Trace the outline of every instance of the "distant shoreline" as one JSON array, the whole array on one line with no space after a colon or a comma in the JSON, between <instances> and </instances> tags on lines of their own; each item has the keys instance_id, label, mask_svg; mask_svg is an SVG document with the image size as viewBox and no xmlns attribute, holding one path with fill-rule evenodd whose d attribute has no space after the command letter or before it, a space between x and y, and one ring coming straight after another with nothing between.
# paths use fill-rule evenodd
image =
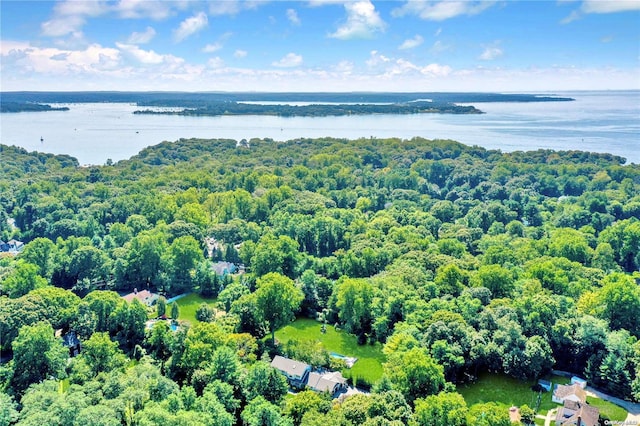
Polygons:
<instances>
[{"instance_id":1,"label":"distant shoreline","mask_svg":"<svg viewBox=\"0 0 640 426\"><path fill-rule=\"evenodd\" d=\"M0 94L1 112L48 111L67 111L68 107L52 108L49 103L65 104L74 103L132 103L142 107L171 108L158 110L150 109L137 110L133 114L147 114L197 116L239 116L252 115L294 117L321 117L378 114L483 114L481 110L470 104L502 102L517 103L574 101L574 98L543 94L529 94L432 92L398 93L389 92L351 93L316 92L298 93L221 92L217 93L160 92L4 92ZM293 105L303 103L307 105Z\"/></svg>"},{"instance_id":2,"label":"distant shoreline","mask_svg":"<svg viewBox=\"0 0 640 426\"><path fill-rule=\"evenodd\" d=\"M295 102L352 104L393 103L409 103L427 99L434 103L468 104L473 103L500 102L552 102L573 101L573 98L544 93L492 93L470 92L290 92L148 92L52 92L21 91L17 92L0 92L0 102L45 103L135 103L142 106L160 105L169 106L178 106L186 108L198 107L217 102L278 102L282 103Z\"/></svg>"},{"instance_id":3,"label":"distant shoreline","mask_svg":"<svg viewBox=\"0 0 640 426\"><path fill-rule=\"evenodd\" d=\"M460 114L482 114L483 112L473 106L460 106L448 103L444 104L438 104L430 102L397 103L393 104L340 104L336 105L314 104L301 106L281 104L274 105L254 104L235 102L216 102L197 108L184 108L180 110L137 110L133 114L149 114L195 116L227 116L262 115L286 117L319 117L376 114L414 114L437 113ZM170 105L157 104L162 107L176 107L178 103Z\"/></svg>"},{"instance_id":4,"label":"distant shoreline","mask_svg":"<svg viewBox=\"0 0 640 426\"><path fill-rule=\"evenodd\" d=\"M27 102L4 102L4 101L0 103L0 112L3 113L35 112L60 111L69 111L69 107L52 107L52 105Z\"/></svg>"}]
</instances>

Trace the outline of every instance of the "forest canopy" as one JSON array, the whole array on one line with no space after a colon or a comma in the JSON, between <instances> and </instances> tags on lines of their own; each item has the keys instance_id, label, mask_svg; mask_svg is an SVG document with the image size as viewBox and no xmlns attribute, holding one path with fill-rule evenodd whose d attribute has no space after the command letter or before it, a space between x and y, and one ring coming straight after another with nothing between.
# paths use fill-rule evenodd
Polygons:
<instances>
[{"instance_id":1,"label":"forest canopy","mask_svg":"<svg viewBox=\"0 0 640 426\"><path fill-rule=\"evenodd\" d=\"M586 378L592 386L627 400L640 400L640 167L614 155L572 151L499 152L448 140L347 139L319 138L276 142L272 140L182 139L149 147L130 159L103 166L79 167L75 159L0 145L0 240L24 242L19 254L0 253L0 325L2 352L13 358L0 366L1 403L13 423L30 424L48 413L78 415L63 425L101 418L104 424L263 424L288 425L432 424L435 415L455 406L456 425L483 425L489 415L494 425L509 424L507 412L495 404L468 404L457 391L484 372L497 372L523 380L535 380L558 368ZM277 355L293 357L316 367L349 371L315 341L278 342L277 332L297 317L311 319L353 337L363 348L380 348L381 374L377 380L348 377L369 392L332 403L328 395L306 391L287 396L287 380L268 364ZM147 329L146 320L160 316L180 318L183 314L171 297L196 293L213 304L200 306L196 317L173 331L164 320ZM71 361L53 330L74 331L84 350ZM161 295L157 308L123 300L122 295L142 288ZM244 273L217 274L213 265L224 260Z\"/></svg>"}]
</instances>

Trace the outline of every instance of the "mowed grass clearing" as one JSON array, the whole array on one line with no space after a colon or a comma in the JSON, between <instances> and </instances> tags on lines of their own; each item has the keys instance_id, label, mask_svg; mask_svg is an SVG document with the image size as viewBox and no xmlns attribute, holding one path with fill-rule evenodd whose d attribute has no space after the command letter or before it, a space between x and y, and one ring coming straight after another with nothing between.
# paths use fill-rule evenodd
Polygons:
<instances>
[{"instance_id":1,"label":"mowed grass clearing","mask_svg":"<svg viewBox=\"0 0 640 426\"><path fill-rule=\"evenodd\" d=\"M323 346L327 351L350 357L359 358L351 369L342 370L343 375L357 380L364 379L370 384L374 384L382 377L383 371L382 365L385 361L385 357L382 351L382 345L378 343L371 345L357 345L357 337L341 330L336 331L333 326L327 326L325 334L321 332L321 323L315 320L306 318L301 318L275 332L276 340L282 343L286 343L290 340L321 342Z\"/></svg>"},{"instance_id":2,"label":"mowed grass clearing","mask_svg":"<svg viewBox=\"0 0 640 426\"><path fill-rule=\"evenodd\" d=\"M495 402L505 407L520 406L526 403L531 409L536 407L537 394L530 389L538 381L522 381L503 374L481 373L475 383L457 386L457 390L464 398L468 406L478 403ZM599 408L601 414L613 421L621 421L626 419L627 411L617 405L601 399L588 396L586 400L589 404ZM552 391L550 392L542 392L540 406L537 414L546 415L548 410L562 406L552 401ZM571 379L556 375L551 375L543 378L552 382L553 386L557 384L569 384Z\"/></svg>"},{"instance_id":3,"label":"mowed grass clearing","mask_svg":"<svg viewBox=\"0 0 640 426\"><path fill-rule=\"evenodd\" d=\"M205 298L196 293L192 293L175 301L178 305L179 309L179 314L178 321L187 321L194 325L197 321L196 316L196 312L198 308L202 303L206 303L211 306L215 307L216 298ZM166 316L167 314L168 318L171 314L171 304L167 304ZM220 315L220 311L217 311L217 315Z\"/></svg>"},{"instance_id":4,"label":"mowed grass clearing","mask_svg":"<svg viewBox=\"0 0 640 426\"><path fill-rule=\"evenodd\" d=\"M600 411L600 415L606 418L611 421L623 421L627 418L628 412L623 408L608 401L602 400L603 399L587 396L587 402L591 405L597 407Z\"/></svg>"},{"instance_id":5,"label":"mowed grass clearing","mask_svg":"<svg viewBox=\"0 0 640 426\"><path fill-rule=\"evenodd\" d=\"M535 409L538 393L531 390L531 387L537 382L531 381L524 381L513 378L503 374L481 373L476 381L470 384L460 385L457 388L458 392L462 395L469 406L480 403L494 402L505 407L528 405L528 406ZM544 393L543 391L539 412L545 412L557 405L551 402L550 392ZM545 396L549 396L547 405Z\"/></svg>"}]
</instances>

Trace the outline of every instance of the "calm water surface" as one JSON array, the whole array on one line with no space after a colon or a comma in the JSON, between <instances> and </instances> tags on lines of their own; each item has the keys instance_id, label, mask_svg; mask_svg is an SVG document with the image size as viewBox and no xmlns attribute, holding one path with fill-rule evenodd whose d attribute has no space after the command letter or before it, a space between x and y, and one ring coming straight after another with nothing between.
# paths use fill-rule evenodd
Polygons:
<instances>
[{"instance_id":1,"label":"calm water surface","mask_svg":"<svg viewBox=\"0 0 640 426\"><path fill-rule=\"evenodd\" d=\"M244 139L268 137L280 141L306 137L312 138L328 136L353 139L363 137L398 137L407 139L418 136L430 139L452 139L467 144L505 151L547 149L607 152L625 157L630 162L640 164L640 91L625 92L573 92L556 94L575 98L576 102L508 103L479 103L474 105L487 113L479 115L422 114L418 115L381 115L308 118L302 117L288 118L265 116L191 117L131 114L140 107L131 104L113 103L91 104L69 104L70 112L0 113L0 144L20 146L28 150L73 155L83 164L103 164L109 159L116 161L129 158L145 147L165 141L174 141L180 138L219 138Z\"/></svg>"}]
</instances>

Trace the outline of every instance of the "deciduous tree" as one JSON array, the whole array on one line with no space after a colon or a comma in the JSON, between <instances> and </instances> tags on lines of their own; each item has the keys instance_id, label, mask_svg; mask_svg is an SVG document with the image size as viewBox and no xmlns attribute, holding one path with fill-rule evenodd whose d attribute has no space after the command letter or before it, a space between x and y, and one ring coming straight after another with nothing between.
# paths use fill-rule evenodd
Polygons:
<instances>
[{"instance_id":1,"label":"deciduous tree","mask_svg":"<svg viewBox=\"0 0 640 426\"><path fill-rule=\"evenodd\" d=\"M290 322L294 317L299 308L304 296L291 279L278 273L270 273L261 277L257 282L257 289L255 293L256 306L267 324L272 337L272 342L275 342L275 330Z\"/></svg>"}]
</instances>

